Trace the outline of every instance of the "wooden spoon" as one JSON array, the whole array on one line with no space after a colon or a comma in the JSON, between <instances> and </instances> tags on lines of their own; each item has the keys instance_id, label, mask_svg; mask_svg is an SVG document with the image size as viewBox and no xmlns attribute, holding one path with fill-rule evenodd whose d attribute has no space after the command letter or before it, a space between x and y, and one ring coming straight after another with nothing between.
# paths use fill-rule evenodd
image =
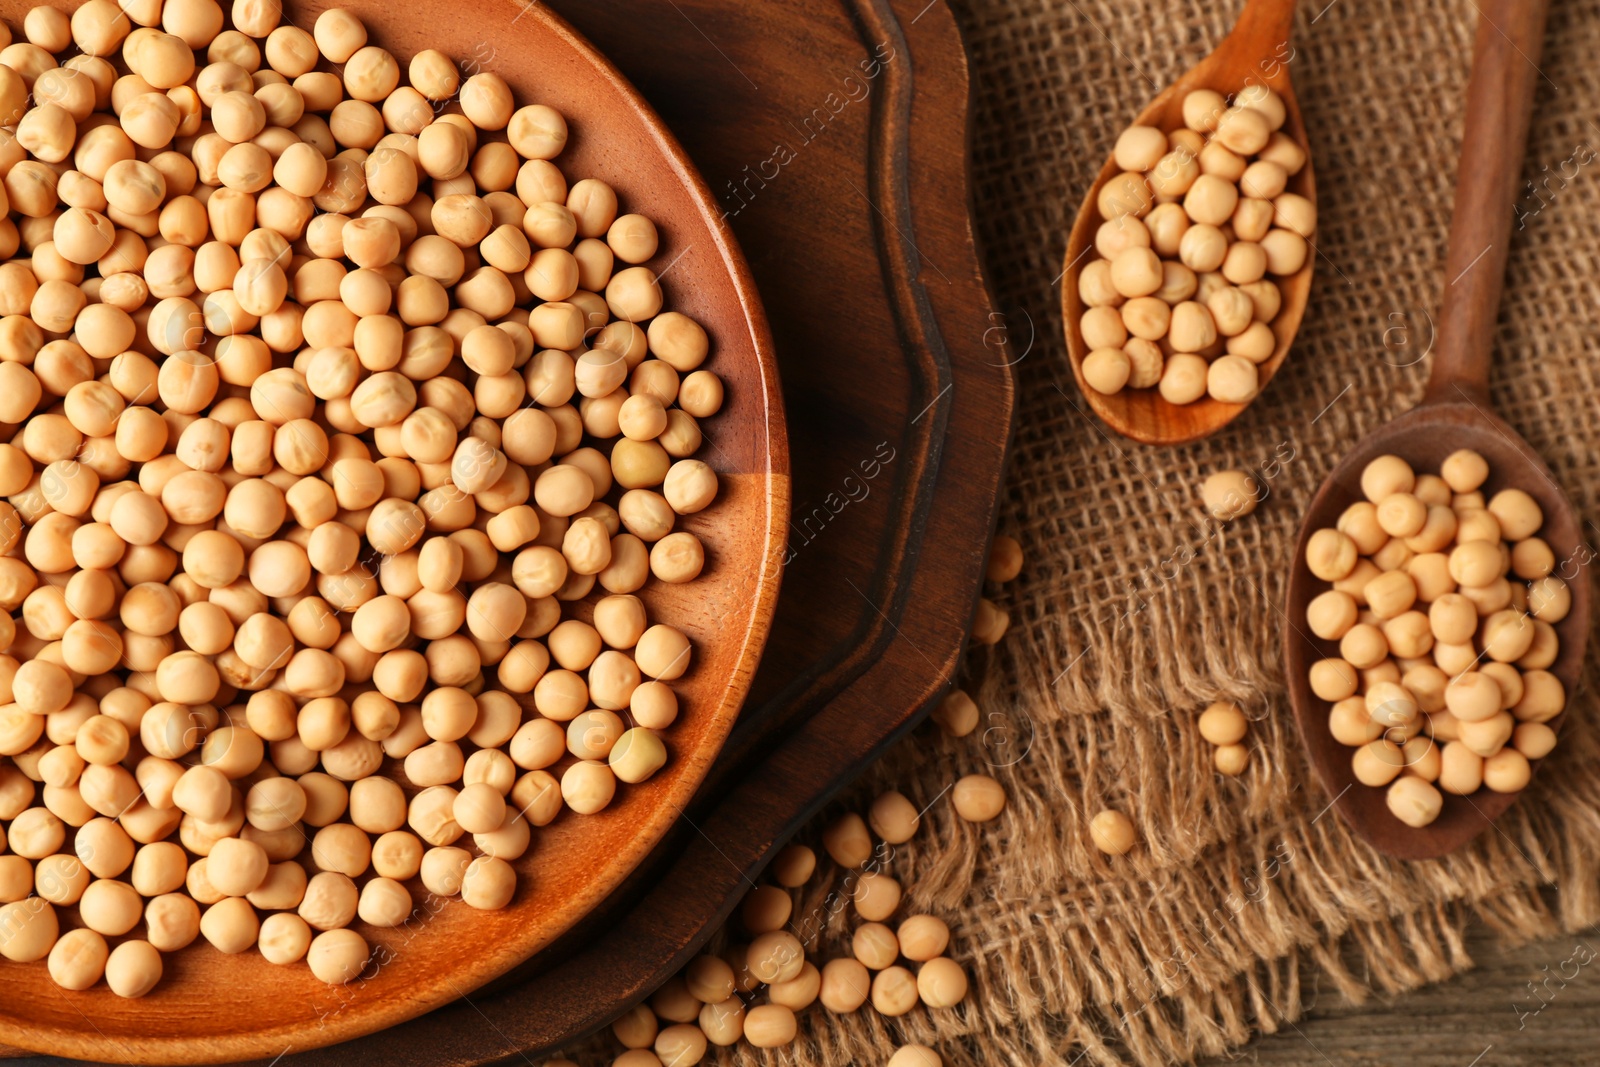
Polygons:
<instances>
[{"instance_id":1,"label":"wooden spoon","mask_svg":"<svg viewBox=\"0 0 1600 1067\"><path fill-rule=\"evenodd\" d=\"M1362 440L1331 473L1312 501L1300 533L1288 595L1284 650L1291 703L1313 766L1339 814L1376 849L1399 858L1422 859L1446 855L1478 835L1514 802L1517 796L1481 790L1467 797L1448 795L1436 822L1418 830L1403 824L1386 809L1385 789L1363 786L1352 777L1351 750L1332 739L1327 724L1330 706L1310 692L1306 671L1317 658L1338 655L1336 644L1312 638L1304 623L1308 601L1328 587L1304 567L1305 546L1313 531L1334 525L1345 507L1362 498L1358 479L1367 462L1383 454L1401 455L1419 472L1437 472L1443 459L1457 449L1474 449L1488 460L1492 474L1483 489L1486 499L1502 488L1522 488L1538 502L1545 520L1538 534L1550 544L1558 561L1555 572L1572 588L1572 610L1556 627L1561 651L1551 669L1571 695L1577 684L1588 630L1589 586L1585 565L1594 555L1583 540L1579 518L1544 463L1518 433L1491 412L1487 385L1492 343L1509 243L1514 199L1522 165L1548 0L1478 0L1480 10L1446 269L1447 282L1430 380L1420 405ZM1549 724L1557 729L1564 714Z\"/></svg>"},{"instance_id":2,"label":"wooden spoon","mask_svg":"<svg viewBox=\"0 0 1600 1067\"><path fill-rule=\"evenodd\" d=\"M1232 32L1212 53L1157 96L1133 122L1167 131L1183 128L1182 101L1190 91L1208 88L1229 97L1250 85L1265 85L1282 97L1288 113L1282 130L1308 152L1306 164L1286 188L1315 202L1315 185L1307 138L1288 72L1295 54L1289 43L1295 0L1248 0ZM1097 257L1093 244L1098 227L1105 221L1096 206L1101 188L1121 171L1110 157L1081 205L1068 241L1061 284L1063 321L1071 365L1079 386L1092 409L1115 431L1140 443L1172 445L1200 439L1228 424L1249 405L1220 402L1207 396L1189 405L1171 405L1155 388L1127 389L1109 397L1088 386L1081 366L1089 351L1077 326L1086 308L1080 296L1078 281L1081 269ZM1305 312L1316 254L1314 233L1305 267L1290 277L1277 279L1284 298L1279 313L1270 324L1277 341L1273 354L1258 366L1260 393L1284 361Z\"/></svg>"}]
</instances>

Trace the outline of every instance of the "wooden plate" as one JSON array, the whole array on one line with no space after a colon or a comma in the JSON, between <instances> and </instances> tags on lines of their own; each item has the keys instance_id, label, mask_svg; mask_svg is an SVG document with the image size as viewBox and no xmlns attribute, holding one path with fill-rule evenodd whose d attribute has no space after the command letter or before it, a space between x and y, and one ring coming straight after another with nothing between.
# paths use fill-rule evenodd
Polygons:
<instances>
[{"instance_id":1,"label":"wooden plate","mask_svg":"<svg viewBox=\"0 0 1600 1067\"><path fill-rule=\"evenodd\" d=\"M535 834L529 853L517 863L521 885L509 909L478 913L458 901L429 901L419 883L411 886L419 907L408 925L386 931L357 926L374 946L374 962L362 979L345 987L324 986L303 965L275 968L253 951L227 958L202 942L166 958L166 978L138 1002L119 999L102 984L85 993L66 993L52 984L44 965L5 965L6 996L0 999L0 1041L35 1051L124 1063L196 1063L265 1058L357 1037L411 1018L470 992L543 948L608 896L667 831L707 772L735 721L769 630L780 575L789 498L787 441L769 330L749 272L715 201L672 135L614 67L542 4L468 0L419 5L353 0L343 4L366 21L373 41L404 59L422 48L438 48L467 67L498 72L511 83L519 101L548 103L568 116L573 139L558 163L571 180L590 175L612 183L625 206L654 218L662 233L662 251L652 264L662 276L668 306L702 321L714 340L710 366L727 382L724 411L705 423L706 443L700 455L719 471L723 489L715 506L681 524L704 539L709 559L705 576L686 587L649 587L644 593L652 617L674 622L693 639L698 663L677 687L684 711L667 736L669 765L648 783L619 790L618 801L597 817L565 815ZM327 3L291 3L290 14L307 29ZM15 29L30 4L4 0L0 14Z\"/></svg>"},{"instance_id":2,"label":"wooden plate","mask_svg":"<svg viewBox=\"0 0 1600 1067\"><path fill-rule=\"evenodd\" d=\"M941 696L959 665L994 522L1013 419L1013 364L1043 356L1028 308L996 308L985 288L968 212L967 61L950 7L927 0L768 0L551 0L636 83L682 141L722 204L752 266L775 335L792 448L794 504L785 578L767 648L741 719L686 815L620 889L568 933L513 971L462 999L391 1029L340 1046L290 1051L274 1067L531 1066L647 995L702 947L779 847ZM999 766L1019 760L1032 742L1029 708L985 707L982 727L962 743L976 758ZM1026 435L1074 431L1032 426Z\"/></svg>"}]
</instances>

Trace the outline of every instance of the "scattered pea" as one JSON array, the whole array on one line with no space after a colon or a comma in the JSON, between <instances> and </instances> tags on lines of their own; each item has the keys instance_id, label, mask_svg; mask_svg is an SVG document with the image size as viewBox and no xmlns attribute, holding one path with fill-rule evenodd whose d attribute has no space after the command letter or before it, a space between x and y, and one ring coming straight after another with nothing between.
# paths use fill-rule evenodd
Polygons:
<instances>
[{"instance_id":1,"label":"scattered pea","mask_svg":"<svg viewBox=\"0 0 1600 1067\"><path fill-rule=\"evenodd\" d=\"M797 888L805 884L814 872L816 867L816 856L811 848L796 844L785 847L774 860L770 868L772 876L780 885L790 888Z\"/></svg>"},{"instance_id":2,"label":"scattered pea","mask_svg":"<svg viewBox=\"0 0 1600 1067\"><path fill-rule=\"evenodd\" d=\"M871 806L867 817L870 827L879 838L890 844L903 844L914 835L920 822L920 814L914 804L901 793L892 791L879 795Z\"/></svg>"},{"instance_id":3,"label":"scattered pea","mask_svg":"<svg viewBox=\"0 0 1600 1067\"><path fill-rule=\"evenodd\" d=\"M744 1037L751 1045L758 1048L776 1048L794 1041L797 1030L797 1023L793 1010L778 1004L764 1004L750 1009L746 1014L744 1022Z\"/></svg>"},{"instance_id":4,"label":"scattered pea","mask_svg":"<svg viewBox=\"0 0 1600 1067\"><path fill-rule=\"evenodd\" d=\"M888 1061L888 1067L943 1067L943 1061L937 1052L927 1046L914 1044L910 1044L899 1047Z\"/></svg>"},{"instance_id":5,"label":"scattered pea","mask_svg":"<svg viewBox=\"0 0 1600 1067\"><path fill-rule=\"evenodd\" d=\"M973 773L958 780L952 790L952 802L959 816L969 822L987 822L997 817L1006 806L1006 794L1003 786L992 777Z\"/></svg>"},{"instance_id":6,"label":"scattered pea","mask_svg":"<svg viewBox=\"0 0 1600 1067\"><path fill-rule=\"evenodd\" d=\"M1218 772L1228 777L1236 777L1244 773L1249 763L1249 749L1241 744L1225 744L1217 747L1213 754L1213 765Z\"/></svg>"},{"instance_id":7,"label":"scattered pea","mask_svg":"<svg viewBox=\"0 0 1600 1067\"><path fill-rule=\"evenodd\" d=\"M974 700L963 690L955 689L946 695L930 715L949 735L956 737L966 737L977 727L980 717L980 712Z\"/></svg>"},{"instance_id":8,"label":"scattered pea","mask_svg":"<svg viewBox=\"0 0 1600 1067\"><path fill-rule=\"evenodd\" d=\"M901 953L907 958L916 961L925 962L943 954L949 943L950 933L947 924L935 916L923 914L909 916L901 922L896 932Z\"/></svg>"},{"instance_id":9,"label":"scattered pea","mask_svg":"<svg viewBox=\"0 0 1600 1067\"><path fill-rule=\"evenodd\" d=\"M900 953L898 941L894 932L888 927L878 922L867 922L856 928L852 938L852 953L863 966L874 971L880 971L892 965Z\"/></svg>"},{"instance_id":10,"label":"scattered pea","mask_svg":"<svg viewBox=\"0 0 1600 1067\"><path fill-rule=\"evenodd\" d=\"M840 957L828 961L823 966L819 999L826 1009L835 1014L849 1014L859 1009L870 996L871 976L866 965L856 958Z\"/></svg>"},{"instance_id":11,"label":"scattered pea","mask_svg":"<svg viewBox=\"0 0 1600 1067\"><path fill-rule=\"evenodd\" d=\"M788 923L792 908L792 902L789 894L780 888L769 886L758 886L747 893L741 905L741 919L746 930L754 936L780 930ZM700 999L720 1000L726 996Z\"/></svg>"},{"instance_id":12,"label":"scattered pea","mask_svg":"<svg viewBox=\"0 0 1600 1067\"><path fill-rule=\"evenodd\" d=\"M852 892L856 913L863 919L874 922L886 921L898 908L902 895L901 885L889 875L875 872L865 872L858 879Z\"/></svg>"},{"instance_id":13,"label":"scattered pea","mask_svg":"<svg viewBox=\"0 0 1600 1067\"><path fill-rule=\"evenodd\" d=\"M860 867L872 857L873 846L865 823L860 816L852 813L841 816L825 829L822 839L823 846L835 863L844 868Z\"/></svg>"},{"instance_id":14,"label":"scattered pea","mask_svg":"<svg viewBox=\"0 0 1600 1067\"><path fill-rule=\"evenodd\" d=\"M949 958L940 956L923 963L916 975L916 985L919 997L926 1006L936 1009L952 1007L964 1000L968 989L968 979L959 964Z\"/></svg>"},{"instance_id":15,"label":"scattered pea","mask_svg":"<svg viewBox=\"0 0 1600 1067\"><path fill-rule=\"evenodd\" d=\"M907 969L897 965L892 965L881 970L873 977L871 995L873 1006L882 1015L892 1017L904 1015L916 1005L919 999L919 984L917 978Z\"/></svg>"},{"instance_id":16,"label":"scattered pea","mask_svg":"<svg viewBox=\"0 0 1600 1067\"><path fill-rule=\"evenodd\" d=\"M1014 538L1003 534L996 536L991 546L985 576L990 581L1003 583L1013 581L1020 573L1024 563L1024 554L1020 543Z\"/></svg>"},{"instance_id":17,"label":"scattered pea","mask_svg":"<svg viewBox=\"0 0 1600 1067\"><path fill-rule=\"evenodd\" d=\"M1202 499L1208 512L1219 521L1228 521L1248 515L1254 511L1261 497L1260 488L1254 476L1242 470L1223 470L1208 476L1202 484Z\"/></svg>"},{"instance_id":18,"label":"scattered pea","mask_svg":"<svg viewBox=\"0 0 1600 1067\"><path fill-rule=\"evenodd\" d=\"M1132 822L1123 813L1112 810L1098 812L1090 821L1090 832L1092 840L1097 848L1108 855L1124 855L1132 849L1136 841L1135 831Z\"/></svg>"},{"instance_id":19,"label":"scattered pea","mask_svg":"<svg viewBox=\"0 0 1600 1067\"><path fill-rule=\"evenodd\" d=\"M1229 702L1217 702L1208 706L1199 717L1199 730L1203 738L1211 744L1219 746L1236 744L1242 740L1248 731L1248 720L1238 706Z\"/></svg>"}]
</instances>

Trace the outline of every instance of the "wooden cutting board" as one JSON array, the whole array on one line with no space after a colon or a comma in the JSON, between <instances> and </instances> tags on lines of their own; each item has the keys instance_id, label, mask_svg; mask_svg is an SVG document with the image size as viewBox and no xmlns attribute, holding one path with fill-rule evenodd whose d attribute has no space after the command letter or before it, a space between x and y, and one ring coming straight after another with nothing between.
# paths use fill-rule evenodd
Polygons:
<instances>
[{"instance_id":1,"label":"wooden cutting board","mask_svg":"<svg viewBox=\"0 0 1600 1067\"><path fill-rule=\"evenodd\" d=\"M789 425L794 507L786 571L770 641L743 717L697 799L661 846L607 905L510 975L420 1019L344 1045L315 1049L317 1026L276 1061L281 1067L486 1063L537 1055L604 1024L681 967L735 905L777 846L924 712L950 682L979 590L1012 423L1011 363L1026 353L1027 327L996 314L984 289L968 216L966 59L950 11L937 0L556 0L552 5L622 68L674 130L718 197L753 269L775 335ZM506 0L506 20L515 19L528 0ZM483 27L488 55L498 27Z\"/></svg>"}]
</instances>

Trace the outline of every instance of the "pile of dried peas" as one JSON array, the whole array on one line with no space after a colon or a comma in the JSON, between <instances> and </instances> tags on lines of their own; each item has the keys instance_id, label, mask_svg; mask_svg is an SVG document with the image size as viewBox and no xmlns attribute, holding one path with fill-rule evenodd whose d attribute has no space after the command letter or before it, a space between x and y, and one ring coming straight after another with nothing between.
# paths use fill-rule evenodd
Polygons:
<instances>
[{"instance_id":1,"label":"pile of dried peas","mask_svg":"<svg viewBox=\"0 0 1600 1067\"><path fill-rule=\"evenodd\" d=\"M1259 391L1258 365L1272 357L1278 343L1270 326L1282 306L1282 293L1275 279L1294 275L1304 266L1316 220L1315 204L1285 187L1305 164L1306 151L1281 129L1287 113L1282 99L1265 86L1252 85L1228 100L1213 90L1193 90L1182 101L1184 128L1168 132L1136 124L1119 135L1113 155L1120 171L1101 187L1096 204L1102 219L1093 244L1100 257L1086 264L1079 275L1078 290L1086 309L1077 325L1088 352L1081 369L1088 386L1103 394L1154 387L1167 402L1186 405L1207 396L1229 403L1247 403Z\"/></svg>"},{"instance_id":2,"label":"pile of dried peas","mask_svg":"<svg viewBox=\"0 0 1600 1067\"><path fill-rule=\"evenodd\" d=\"M701 954L649 998L618 1017L611 1029L625 1050L612 1061L613 1067L692 1067L702 1061L711 1046L735 1046L741 1039L756 1048L777 1048L796 1040L799 1013L818 1001L832 1015L850 1015L868 1004L887 1019L905 1015L919 1004L938 1012L964 1001L969 983L962 966L947 955L953 932L939 916L902 909L903 885L886 871L886 854L915 837L923 814L902 792L890 791L875 798L865 815L850 812L831 821L819 833L822 850L842 873L817 915L796 915L796 896L819 871L818 853L806 844L789 844L774 858L766 873L770 880L751 889L721 937L730 941L722 952ZM959 779L948 792L958 818L983 824L999 817L1007 802L1004 788L988 775L972 774ZM815 953L823 922L848 898L859 924L853 932L849 953L817 965L806 958ZM970 697L958 688L947 695L931 716L948 735L964 738L975 730L980 712ZM991 548L985 578L994 583L1011 582L1020 573L1024 558L1017 540L1000 534ZM1004 610L982 597L973 621L973 640L982 646L1000 641L1009 620ZM907 1043L890 1056L889 1067L940 1067L943 1059L932 1047ZM554 1060L544 1067L575 1067L571 1060Z\"/></svg>"},{"instance_id":3,"label":"pile of dried peas","mask_svg":"<svg viewBox=\"0 0 1600 1067\"><path fill-rule=\"evenodd\" d=\"M284 22L270 0L87 0L69 15L44 6L27 12L20 41L0 27L0 582L0 956L47 962L57 984L141 997L161 978L161 957L199 938L344 983L364 971L370 951L355 922L379 929L405 922L417 887L484 909L506 907L518 888L512 862L563 808L590 815L661 768L691 647L681 631L649 619L637 593L649 582L691 582L705 566L701 541L675 524L714 502L719 479L694 453L724 394L699 324L662 306L656 227L596 178L570 183L554 162L568 140L564 117L428 49L403 64L342 9L321 13L311 33Z\"/></svg>"},{"instance_id":4,"label":"pile of dried peas","mask_svg":"<svg viewBox=\"0 0 1600 1067\"><path fill-rule=\"evenodd\" d=\"M1380 456L1365 467L1360 482L1364 499L1349 506L1333 528L1317 530L1307 542L1305 566L1330 587L1309 603L1305 622L1316 638L1338 644L1339 656L1320 659L1309 670L1314 695L1330 703L1329 732L1352 750L1353 776L1366 787L1387 788L1387 805L1396 818L1413 827L1427 826L1440 815L1444 793L1467 796L1482 788L1501 793L1521 791L1530 780L1530 763L1554 750L1556 735L1548 723L1565 709L1566 695L1561 681L1549 671L1561 649L1554 625L1567 616L1573 599L1551 547L1539 536L1543 514L1533 497L1518 488L1504 488L1486 500L1481 490L1491 473L1486 459L1465 449L1447 456L1438 474L1418 474L1400 456Z\"/></svg>"}]
</instances>

